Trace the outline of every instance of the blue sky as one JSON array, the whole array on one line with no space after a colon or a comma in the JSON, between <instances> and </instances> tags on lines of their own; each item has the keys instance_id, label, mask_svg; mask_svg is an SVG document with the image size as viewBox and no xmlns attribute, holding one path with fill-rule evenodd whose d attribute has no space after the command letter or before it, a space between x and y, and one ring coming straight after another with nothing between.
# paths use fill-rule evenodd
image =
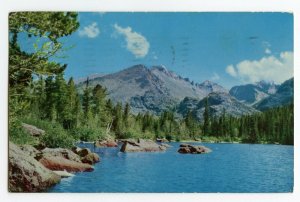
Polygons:
<instances>
[{"instance_id":1,"label":"blue sky","mask_svg":"<svg viewBox=\"0 0 300 202\"><path fill-rule=\"evenodd\" d=\"M112 73L136 64L144 64L148 66L161 64L180 75L196 82L202 82L206 80L211 80L229 88L235 85L254 82L261 80L272 80L279 83L293 76L293 15L288 13L183 13L132 13L79 13L80 28L70 36L62 39L65 47L74 46L63 54L68 57L58 61L69 64L65 74L67 78L71 76L78 78L97 73Z\"/></svg>"}]
</instances>

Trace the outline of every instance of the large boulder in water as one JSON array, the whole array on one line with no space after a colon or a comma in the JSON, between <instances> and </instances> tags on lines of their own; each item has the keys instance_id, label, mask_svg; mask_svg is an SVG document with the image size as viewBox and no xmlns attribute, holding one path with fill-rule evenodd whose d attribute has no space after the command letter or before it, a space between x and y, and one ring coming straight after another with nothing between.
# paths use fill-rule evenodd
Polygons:
<instances>
[{"instance_id":1,"label":"large boulder in water","mask_svg":"<svg viewBox=\"0 0 300 202\"><path fill-rule=\"evenodd\" d=\"M9 143L9 152L8 175L8 188L10 192L39 192L44 191L51 186L59 182L61 177L50 170L46 168L40 163L27 153L23 151L16 145L10 142Z\"/></svg>"},{"instance_id":2,"label":"large boulder in water","mask_svg":"<svg viewBox=\"0 0 300 202\"><path fill-rule=\"evenodd\" d=\"M86 148L73 147L72 149L75 153L81 157L81 162L90 164L91 165L95 163L100 162L100 158L98 154L91 152L90 149Z\"/></svg>"},{"instance_id":3,"label":"large boulder in water","mask_svg":"<svg viewBox=\"0 0 300 202\"><path fill-rule=\"evenodd\" d=\"M165 151L166 149L166 147L158 144L151 140L148 140L140 139L137 141L124 141L123 145L122 146L120 151L123 152L150 152Z\"/></svg>"},{"instance_id":4,"label":"large boulder in water","mask_svg":"<svg viewBox=\"0 0 300 202\"><path fill-rule=\"evenodd\" d=\"M178 152L184 154L190 153L191 154L200 154L212 152L210 151L212 150L204 146L200 146L200 145L198 146L186 144L181 144L179 149Z\"/></svg>"},{"instance_id":5,"label":"large boulder in water","mask_svg":"<svg viewBox=\"0 0 300 202\"><path fill-rule=\"evenodd\" d=\"M87 163L91 165L100 161L100 158L98 154L94 153L90 152L92 153L88 153L86 156L82 157L81 161L84 163Z\"/></svg>"},{"instance_id":6,"label":"large boulder in water","mask_svg":"<svg viewBox=\"0 0 300 202\"><path fill-rule=\"evenodd\" d=\"M105 140L99 140L94 143L95 146L98 147L118 147L118 145L116 141L109 139Z\"/></svg>"}]
</instances>

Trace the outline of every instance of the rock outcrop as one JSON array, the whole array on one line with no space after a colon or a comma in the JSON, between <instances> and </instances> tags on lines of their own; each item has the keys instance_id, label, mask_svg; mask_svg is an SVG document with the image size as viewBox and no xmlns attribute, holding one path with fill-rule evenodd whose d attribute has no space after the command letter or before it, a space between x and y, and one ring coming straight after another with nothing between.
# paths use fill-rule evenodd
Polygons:
<instances>
[{"instance_id":1,"label":"rock outcrop","mask_svg":"<svg viewBox=\"0 0 300 202\"><path fill-rule=\"evenodd\" d=\"M66 159L69 160L81 163L81 160L79 156L72 151L68 149L60 148L46 148L41 151L43 157L61 157Z\"/></svg>"},{"instance_id":2,"label":"rock outcrop","mask_svg":"<svg viewBox=\"0 0 300 202\"><path fill-rule=\"evenodd\" d=\"M33 136L39 137L40 136L45 134L45 131L36 127L36 126L31 125L24 123L22 123L22 126L24 130Z\"/></svg>"},{"instance_id":3,"label":"rock outcrop","mask_svg":"<svg viewBox=\"0 0 300 202\"><path fill-rule=\"evenodd\" d=\"M91 165L95 163L100 162L100 158L98 154L91 152L90 149L86 148L80 149L82 148L77 147L73 147L72 149L74 153L76 153L80 158L82 163L86 163Z\"/></svg>"},{"instance_id":4,"label":"rock outcrop","mask_svg":"<svg viewBox=\"0 0 300 202\"><path fill-rule=\"evenodd\" d=\"M23 152L34 158L40 154L41 154L41 151L37 150L36 148L30 145L21 145L20 148Z\"/></svg>"},{"instance_id":5,"label":"rock outcrop","mask_svg":"<svg viewBox=\"0 0 300 202\"><path fill-rule=\"evenodd\" d=\"M189 154L187 153L194 154L200 154L212 152L210 151L212 150L204 146L198 146L186 144L181 144L179 149L178 152L184 154Z\"/></svg>"},{"instance_id":6,"label":"rock outcrop","mask_svg":"<svg viewBox=\"0 0 300 202\"><path fill-rule=\"evenodd\" d=\"M133 141L129 140L125 141L124 142L122 146L120 151L123 152L150 152L165 151L166 149L166 147L158 144L151 140L146 140L140 139L137 141Z\"/></svg>"},{"instance_id":7,"label":"rock outcrop","mask_svg":"<svg viewBox=\"0 0 300 202\"><path fill-rule=\"evenodd\" d=\"M89 172L94 170L93 164L100 161L100 157L86 148L81 149L77 147L73 149L75 152L67 149L59 148L44 148L39 150L29 145L18 146L12 143L9 143L9 191L14 192L40 192L59 182L62 177L71 177L73 172L82 172L86 171Z\"/></svg>"},{"instance_id":8,"label":"rock outcrop","mask_svg":"<svg viewBox=\"0 0 300 202\"><path fill-rule=\"evenodd\" d=\"M31 156L26 152L22 151L18 146L10 142L9 145L9 154L8 177L8 188L10 192L40 192L44 191L51 186L59 182L61 177L50 170L46 168L39 162Z\"/></svg>"}]
</instances>

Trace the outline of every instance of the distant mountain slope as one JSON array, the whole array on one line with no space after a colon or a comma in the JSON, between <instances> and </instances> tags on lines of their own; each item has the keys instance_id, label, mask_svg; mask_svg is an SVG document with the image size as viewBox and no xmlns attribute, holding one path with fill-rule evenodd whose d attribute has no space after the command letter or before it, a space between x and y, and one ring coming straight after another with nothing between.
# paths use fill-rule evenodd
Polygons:
<instances>
[{"instance_id":1,"label":"distant mountain slope","mask_svg":"<svg viewBox=\"0 0 300 202\"><path fill-rule=\"evenodd\" d=\"M149 111L154 114L158 114L164 110L171 108L177 104L186 97L190 97L198 99L202 99L210 93L213 92L228 92L225 88L213 82L207 81L201 84L190 82L189 79L183 78L173 72L168 70L163 66L156 66L148 68L143 65L136 65L115 73L102 76L98 78L94 78L89 81L90 85L94 86L97 84L104 86L108 89L109 97L115 102L129 103L134 113ZM81 82L77 86L81 92L85 85L85 82Z\"/></svg>"},{"instance_id":2,"label":"distant mountain slope","mask_svg":"<svg viewBox=\"0 0 300 202\"><path fill-rule=\"evenodd\" d=\"M294 78L291 78L280 85L276 93L262 100L254 106L257 109L263 111L272 108L289 104L293 102L294 96Z\"/></svg>"},{"instance_id":3,"label":"distant mountain slope","mask_svg":"<svg viewBox=\"0 0 300 202\"><path fill-rule=\"evenodd\" d=\"M210 113L212 116L216 116L219 117L223 112L225 109L225 113L233 116L237 117L248 114L258 113L259 111L238 101L227 93L223 92L212 92L207 96ZM205 108L205 102L206 98L201 99L203 100L198 100L191 98L185 98L179 105L177 109L177 113L181 115L183 117L186 115L189 110L191 110L193 114L197 117L198 120L203 120L203 115Z\"/></svg>"},{"instance_id":4,"label":"distant mountain slope","mask_svg":"<svg viewBox=\"0 0 300 202\"><path fill-rule=\"evenodd\" d=\"M251 106L254 105L265 98L275 93L276 93L278 86L273 83L262 81L254 84L249 84L237 86L232 87L229 92L230 94L238 100L243 103Z\"/></svg>"}]
</instances>

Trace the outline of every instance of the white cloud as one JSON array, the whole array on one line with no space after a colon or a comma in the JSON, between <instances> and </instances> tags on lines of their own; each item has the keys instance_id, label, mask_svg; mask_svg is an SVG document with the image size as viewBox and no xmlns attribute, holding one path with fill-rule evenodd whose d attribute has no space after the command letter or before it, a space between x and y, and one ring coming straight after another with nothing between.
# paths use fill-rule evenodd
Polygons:
<instances>
[{"instance_id":1,"label":"white cloud","mask_svg":"<svg viewBox=\"0 0 300 202\"><path fill-rule=\"evenodd\" d=\"M236 77L237 75L236 71L233 65L229 65L228 67L227 65L226 72L233 77Z\"/></svg>"},{"instance_id":2,"label":"white cloud","mask_svg":"<svg viewBox=\"0 0 300 202\"><path fill-rule=\"evenodd\" d=\"M97 37L100 33L100 28L99 30L98 26L96 22L93 22L93 23L87 26L80 30L79 31L79 36L84 37L93 38Z\"/></svg>"},{"instance_id":3,"label":"white cloud","mask_svg":"<svg viewBox=\"0 0 300 202\"><path fill-rule=\"evenodd\" d=\"M266 48L265 51L266 54L271 54L272 53L270 49L268 48Z\"/></svg>"},{"instance_id":4,"label":"white cloud","mask_svg":"<svg viewBox=\"0 0 300 202\"><path fill-rule=\"evenodd\" d=\"M212 78L211 76L211 80L215 81L220 79L220 76L216 73L214 71Z\"/></svg>"},{"instance_id":5,"label":"white cloud","mask_svg":"<svg viewBox=\"0 0 300 202\"><path fill-rule=\"evenodd\" d=\"M289 78L293 77L293 52L282 52L278 58L272 55L273 56L264 57L259 60L252 60L254 61L246 60L242 61L235 66L231 65L227 66L226 71L231 76L239 78L242 82L257 82L262 80L273 81L277 83L281 83Z\"/></svg>"},{"instance_id":6,"label":"white cloud","mask_svg":"<svg viewBox=\"0 0 300 202\"><path fill-rule=\"evenodd\" d=\"M150 46L150 45L146 38L140 34L136 32L133 31L131 27L122 28L117 24L115 24L114 27L117 33L124 36L126 41L126 46L127 50L134 54L136 58L141 58L145 57L148 53Z\"/></svg>"}]
</instances>

